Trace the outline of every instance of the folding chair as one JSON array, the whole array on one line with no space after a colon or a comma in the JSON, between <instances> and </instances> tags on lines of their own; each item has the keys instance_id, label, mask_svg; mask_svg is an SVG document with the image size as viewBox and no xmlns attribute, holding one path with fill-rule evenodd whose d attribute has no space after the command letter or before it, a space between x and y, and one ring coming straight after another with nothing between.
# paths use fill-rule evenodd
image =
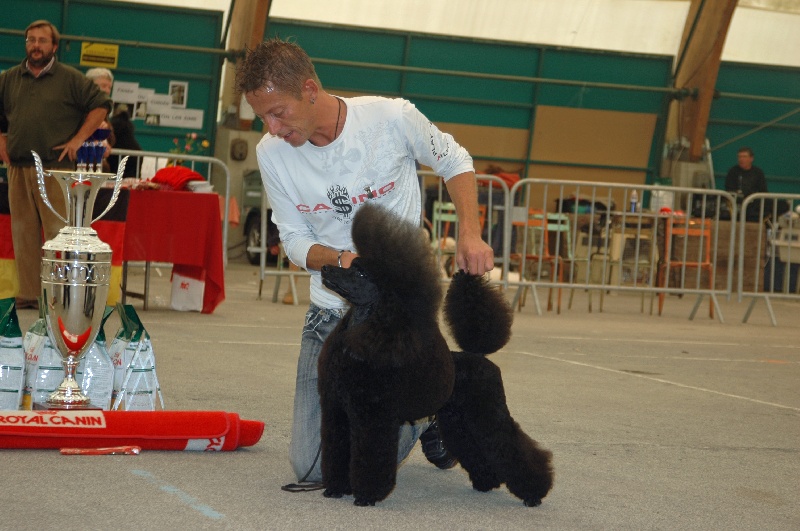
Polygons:
<instances>
[{"instance_id":1,"label":"folding chair","mask_svg":"<svg viewBox=\"0 0 800 531\"><path fill-rule=\"evenodd\" d=\"M711 229L712 225L710 219L686 218L682 219L669 219L666 225L665 236L665 259L661 266L660 276L660 285L668 288L670 280L670 274L674 269L679 271L681 288L685 286L686 268L692 268L707 272L708 276L709 289L714 290L714 270L711 251ZM662 291L659 295L659 315L661 315L666 293ZM710 301L709 316L714 319L714 300L711 296ZM690 239L697 241L696 252L690 252ZM683 239L676 244L676 239Z\"/></svg>"},{"instance_id":2,"label":"folding chair","mask_svg":"<svg viewBox=\"0 0 800 531\"><path fill-rule=\"evenodd\" d=\"M541 277L543 264L548 264L550 277L557 279L558 283L563 283L563 270L558 252L562 236L568 242L570 241L568 216L561 214L547 214L540 210L529 209L526 217L520 219L512 213L512 229L522 234L521 242L518 242L518 250L509 254L510 261L519 266L520 278L529 280L533 278L533 270L526 267L531 263L537 264L535 277ZM519 310L524 305L527 291L530 286L520 284L514 298L513 305L517 305ZM550 239L550 232L555 232L557 236L557 243L555 252L551 252ZM561 287L558 291L557 313L561 312ZM552 286L548 296L548 311L552 311ZM534 289L534 296L538 307L538 298Z\"/></svg>"},{"instance_id":3,"label":"folding chair","mask_svg":"<svg viewBox=\"0 0 800 531\"><path fill-rule=\"evenodd\" d=\"M448 240L452 223L457 228L458 218L454 203L450 202L435 201L433 205L432 220L430 225L431 231L431 239L435 249L437 260L442 266L448 276L452 276L455 272L456 262L455 258L456 250L453 240ZM485 223L487 209L486 205L478 205L480 231L482 234ZM442 256L448 256L444 264L442 264Z\"/></svg>"}]
</instances>

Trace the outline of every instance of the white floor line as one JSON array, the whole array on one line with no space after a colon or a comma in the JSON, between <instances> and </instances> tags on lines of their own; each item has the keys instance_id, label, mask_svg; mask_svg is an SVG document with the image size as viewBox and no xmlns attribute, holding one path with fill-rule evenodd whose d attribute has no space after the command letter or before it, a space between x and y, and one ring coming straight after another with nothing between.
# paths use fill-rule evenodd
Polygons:
<instances>
[{"instance_id":1,"label":"white floor line","mask_svg":"<svg viewBox=\"0 0 800 531\"><path fill-rule=\"evenodd\" d=\"M694 341L682 340L678 338L673 338L660 340L658 339L634 338L626 338L623 340L618 337L597 337L575 336L538 336L542 339L567 340L609 341L632 343L674 344L678 343L682 345L706 345L729 346L740 346L742 343L726 343L714 341Z\"/></svg>"},{"instance_id":2,"label":"white floor line","mask_svg":"<svg viewBox=\"0 0 800 531\"><path fill-rule=\"evenodd\" d=\"M762 405L772 406L777 408L800 412L800 408L760 400L738 395L717 391L710 389L684 384L653 377L600 366L587 363L570 360L522 351L511 351L509 352L570 364L614 373L648 380L678 387L727 397L746 401Z\"/></svg>"},{"instance_id":3,"label":"white floor line","mask_svg":"<svg viewBox=\"0 0 800 531\"><path fill-rule=\"evenodd\" d=\"M204 327L215 327L257 329L273 329L300 330L301 326L296 325L286 326L277 326L266 324L267 323L245 324L223 323L208 322L201 325ZM159 326L188 326L187 322L155 320L151 322L145 322L146 327L149 328Z\"/></svg>"},{"instance_id":4,"label":"white floor line","mask_svg":"<svg viewBox=\"0 0 800 531\"><path fill-rule=\"evenodd\" d=\"M208 340L186 338L179 340L184 343L205 344L236 345L272 346L280 346L299 347L301 342L270 342L266 341L262 342L256 341L246 341L224 340Z\"/></svg>"}]
</instances>

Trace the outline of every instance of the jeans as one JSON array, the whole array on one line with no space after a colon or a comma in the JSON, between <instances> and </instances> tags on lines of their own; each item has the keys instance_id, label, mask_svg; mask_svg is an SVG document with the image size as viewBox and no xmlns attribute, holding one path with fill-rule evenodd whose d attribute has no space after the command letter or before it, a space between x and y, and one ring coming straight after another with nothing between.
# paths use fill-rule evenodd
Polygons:
<instances>
[{"instance_id":1,"label":"jeans","mask_svg":"<svg viewBox=\"0 0 800 531\"><path fill-rule=\"evenodd\" d=\"M318 359L324 341L337 325L346 311L322 309L312 303L306 315L305 324L302 333L300 355L298 361L293 417L292 436L290 447L290 462L299 481L321 481L320 445L321 441L321 408L318 387ZM399 439L397 460L398 465L409 455L421 433L426 430L430 422L426 419L413 424L407 423L402 425L398 435Z\"/></svg>"}]
</instances>

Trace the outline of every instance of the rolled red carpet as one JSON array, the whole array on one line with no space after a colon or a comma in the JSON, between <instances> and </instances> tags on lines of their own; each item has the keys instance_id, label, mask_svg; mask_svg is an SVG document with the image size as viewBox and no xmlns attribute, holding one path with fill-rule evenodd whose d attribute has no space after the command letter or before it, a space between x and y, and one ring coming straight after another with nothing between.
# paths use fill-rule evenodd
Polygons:
<instances>
[{"instance_id":1,"label":"rolled red carpet","mask_svg":"<svg viewBox=\"0 0 800 531\"><path fill-rule=\"evenodd\" d=\"M230 451L256 444L260 439L265 427L264 422L240 419L238 414L219 411L158 411L154 412L82 410L44 410L40 411L0 411L0 448L11 449L33 449L88 448L128 445L140 446L144 450L205 451Z\"/></svg>"}]
</instances>

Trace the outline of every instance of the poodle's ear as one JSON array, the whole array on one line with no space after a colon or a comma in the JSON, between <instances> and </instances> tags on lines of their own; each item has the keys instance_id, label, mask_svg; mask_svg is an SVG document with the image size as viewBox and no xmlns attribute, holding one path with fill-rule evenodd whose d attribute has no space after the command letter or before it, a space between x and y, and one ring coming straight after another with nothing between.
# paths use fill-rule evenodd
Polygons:
<instances>
[{"instance_id":1,"label":"poodle's ear","mask_svg":"<svg viewBox=\"0 0 800 531\"><path fill-rule=\"evenodd\" d=\"M513 323L513 310L503 294L497 287L490 285L488 279L482 276L474 276L460 271L454 275L444 302L444 313L445 319L459 347L466 352L485 354L493 353L505 346L511 337L511 327Z\"/></svg>"}]
</instances>

